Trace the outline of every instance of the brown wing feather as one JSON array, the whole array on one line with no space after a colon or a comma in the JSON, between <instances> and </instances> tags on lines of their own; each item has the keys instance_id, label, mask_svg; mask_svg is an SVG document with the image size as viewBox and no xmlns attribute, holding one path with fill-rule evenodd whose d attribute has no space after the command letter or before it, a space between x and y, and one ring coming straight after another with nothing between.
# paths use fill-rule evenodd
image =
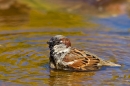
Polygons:
<instances>
[{"instance_id":1,"label":"brown wing feather","mask_svg":"<svg viewBox=\"0 0 130 86\"><path fill-rule=\"evenodd\" d=\"M90 54L86 54L84 51L75 49L72 49L70 53L67 54L63 60L63 61L68 62L73 62L73 64L69 64L68 67L74 69L74 70L85 71L96 70L100 68L98 65L98 62L99 64L100 60L94 56Z\"/></svg>"}]
</instances>

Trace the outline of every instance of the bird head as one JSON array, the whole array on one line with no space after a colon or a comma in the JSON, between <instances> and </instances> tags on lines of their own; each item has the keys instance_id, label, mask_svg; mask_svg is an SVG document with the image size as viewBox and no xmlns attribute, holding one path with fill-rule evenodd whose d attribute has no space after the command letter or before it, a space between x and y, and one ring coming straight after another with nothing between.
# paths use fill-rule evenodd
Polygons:
<instances>
[{"instance_id":1,"label":"bird head","mask_svg":"<svg viewBox=\"0 0 130 86\"><path fill-rule=\"evenodd\" d=\"M65 45L67 47L65 48L71 47L71 43L69 39L66 37L62 35L55 35L57 36L53 36L47 43L49 46L50 50L52 50L55 45Z\"/></svg>"}]
</instances>

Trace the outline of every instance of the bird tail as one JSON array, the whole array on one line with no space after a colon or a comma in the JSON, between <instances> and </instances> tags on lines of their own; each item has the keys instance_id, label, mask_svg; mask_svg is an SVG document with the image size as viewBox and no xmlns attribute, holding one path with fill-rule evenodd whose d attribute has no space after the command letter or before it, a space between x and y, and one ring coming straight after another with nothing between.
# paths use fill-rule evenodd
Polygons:
<instances>
[{"instance_id":1,"label":"bird tail","mask_svg":"<svg viewBox=\"0 0 130 86\"><path fill-rule=\"evenodd\" d=\"M107 66L116 67L120 67L122 65L118 64L108 61L102 61L101 64L103 66Z\"/></svg>"}]
</instances>

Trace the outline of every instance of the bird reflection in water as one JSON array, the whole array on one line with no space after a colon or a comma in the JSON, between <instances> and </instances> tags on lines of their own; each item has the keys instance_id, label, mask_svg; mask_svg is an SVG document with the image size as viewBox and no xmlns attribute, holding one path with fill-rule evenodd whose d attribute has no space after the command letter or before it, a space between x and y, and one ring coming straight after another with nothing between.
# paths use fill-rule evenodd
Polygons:
<instances>
[{"instance_id":1,"label":"bird reflection in water","mask_svg":"<svg viewBox=\"0 0 130 86\"><path fill-rule=\"evenodd\" d=\"M92 78L95 74L95 72L73 72L61 71L57 70L59 71L54 70L50 70L50 76L49 85L52 86L63 86L61 85L70 86L82 86L84 81L88 81L88 83L91 79L92 81Z\"/></svg>"}]
</instances>

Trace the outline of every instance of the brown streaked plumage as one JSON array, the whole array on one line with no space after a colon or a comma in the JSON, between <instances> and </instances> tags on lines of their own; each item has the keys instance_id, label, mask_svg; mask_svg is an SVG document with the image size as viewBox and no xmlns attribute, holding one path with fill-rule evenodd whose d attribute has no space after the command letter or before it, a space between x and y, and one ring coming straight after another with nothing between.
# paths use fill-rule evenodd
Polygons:
<instances>
[{"instance_id":1,"label":"brown streaked plumage","mask_svg":"<svg viewBox=\"0 0 130 86\"><path fill-rule=\"evenodd\" d=\"M67 38L63 38L59 41L63 41L61 42L67 46L67 47L71 46L71 43L69 39Z\"/></svg>"},{"instance_id":2,"label":"brown streaked plumage","mask_svg":"<svg viewBox=\"0 0 130 86\"><path fill-rule=\"evenodd\" d=\"M71 50L68 54L67 53L63 59L63 61L67 62L76 61L72 64L71 64L67 66L73 69L74 70L78 70L76 71L80 70L78 71L82 70L83 71L88 70L86 71L91 70L97 70L101 67L97 65L99 64L97 63L100 63L100 60L94 56L90 55L91 54L86 54L84 51L80 50L73 48L75 49L71 49Z\"/></svg>"},{"instance_id":3,"label":"brown streaked plumage","mask_svg":"<svg viewBox=\"0 0 130 86\"><path fill-rule=\"evenodd\" d=\"M69 39L64 36L60 35L57 35L53 37L47 42L49 44L50 52L50 67L54 69L70 70L75 71L89 71L96 70L100 69L101 66L121 66L121 65L113 63L114 62L106 61L91 53L87 51L81 50L75 48L71 48L71 43Z\"/></svg>"}]
</instances>

